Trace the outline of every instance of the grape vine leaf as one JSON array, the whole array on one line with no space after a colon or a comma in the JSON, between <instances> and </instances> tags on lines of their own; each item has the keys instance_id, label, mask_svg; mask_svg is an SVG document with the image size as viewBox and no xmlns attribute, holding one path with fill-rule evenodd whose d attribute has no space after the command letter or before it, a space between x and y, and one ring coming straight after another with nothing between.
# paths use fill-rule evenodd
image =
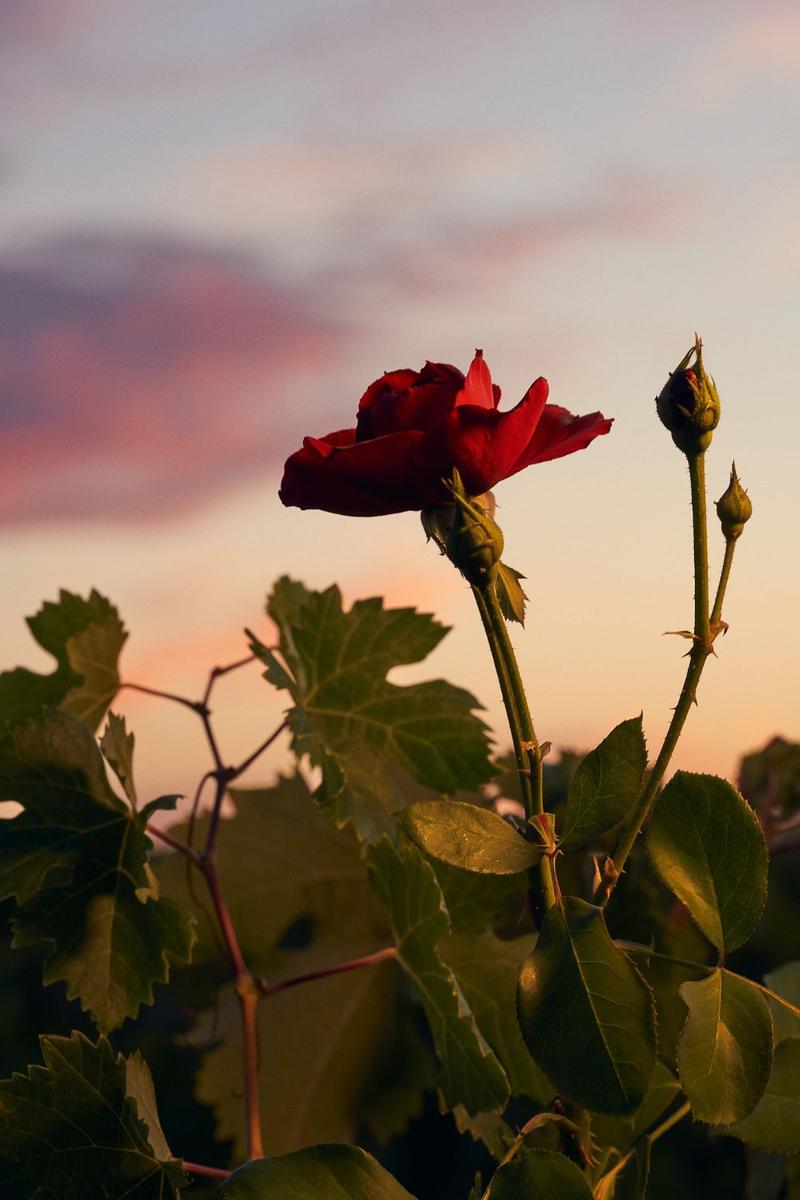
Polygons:
<instances>
[{"instance_id":1,"label":"grape vine leaf","mask_svg":"<svg viewBox=\"0 0 800 1200\"><path fill-rule=\"evenodd\" d=\"M352 1141L362 1120L380 1137L390 1137L421 1111L423 1089L433 1086L433 1057L416 1032L396 967L388 963L321 979L265 998L258 1008L261 1104L267 1153L284 1154L319 1141ZM237 815L223 821L217 849L217 866L231 916L248 964L270 984L320 970L384 948L392 942L389 921L372 891L353 831L338 830L319 810L300 775L279 780L273 788L232 790ZM216 1007L201 1017L192 1041L207 1047L197 1082L197 1097L214 1107L220 1137L234 1137L237 1153L247 1154L239 1080L241 1065L239 1009L231 989L224 989ZM179 901L187 898L185 862L171 853L156 860L155 868L163 892ZM211 933L213 920L202 922L195 960L214 963L224 961ZM198 820L195 835L200 845L208 830L208 817ZM185 826L171 831L185 840ZM402 1055L402 1072L394 1069Z\"/></svg>"},{"instance_id":2,"label":"grape vine leaf","mask_svg":"<svg viewBox=\"0 0 800 1200\"><path fill-rule=\"evenodd\" d=\"M486 1200L571 1200L592 1200L592 1191L586 1179L576 1164L557 1152L546 1150L533 1150L524 1156L513 1160L499 1167L492 1179Z\"/></svg>"},{"instance_id":3,"label":"grape vine leaf","mask_svg":"<svg viewBox=\"0 0 800 1200\"><path fill-rule=\"evenodd\" d=\"M600 909L570 895L563 900L563 908L552 906L544 919L535 949L520 971L517 1000L520 1026L531 1053L556 1090L562 1095L594 1111L623 1116L637 1108L648 1091L655 1066L656 1045L654 1005L649 989L631 962L611 940Z\"/></svg>"},{"instance_id":4,"label":"grape vine leaf","mask_svg":"<svg viewBox=\"0 0 800 1200\"><path fill-rule=\"evenodd\" d=\"M398 804L386 768L402 767L421 783L444 794L473 788L493 777L486 726L474 713L480 706L471 694L439 679L400 687L386 679L392 668L421 661L437 646L448 630L429 615L410 609L384 609L380 598L359 601L344 612L338 587L312 593L286 576L277 582L268 603L268 611L278 627L280 657L253 637L251 650L267 665L266 678L278 688L288 690L293 701L288 718L297 756L305 756L324 773L317 799L339 826L351 821L361 837L373 841L392 828L389 815Z\"/></svg>"},{"instance_id":5,"label":"grape vine leaf","mask_svg":"<svg viewBox=\"0 0 800 1200\"><path fill-rule=\"evenodd\" d=\"M724 778L678 771L659 795L647 833L647 848L651 862L664 884L684 903L698 927L723 955L744 943L756 927L766 903L767 875L767 848L757 816L741 795Z\"/></svg>"},{"instance_id":6,"label":"grape vine leaf","mask_svg":"<svg viewBox=\"0 0 800 1200\"><path fill-rule=\"evenodd\" d=\"M149 1069L137 1051L127 1060L115 1054L105 1037L94 1044L76 1031L69 1037L41 1037L44 1066L35 1065L0 1083L0 1183L20 1186L31 1200L95 1200L116 1200L123 1195L130 1200L162 1200L179 1195L178 1189L186 1183L180 1161L171 1154L159 1124Z\"/></svg>"},{"instance_id":7,"label":"grape vine leaf","mask_svg":"<svg viewBox=\"0 0 800 1200\"><path fill-rule=\"evenodd\" d=\"M221 1192L228 1200L347 1200L415 1200L368 1152L351 1145L323 1144L275 1158L258 1160L246 1164L233 1173L222 1185Z\"/></svg>"},{"instance_id":8,"label":"grape vine leaf","mask_svg":"<svg viewBox=\"0 0 800 1200\"><path fill-rule=\"evenodd\" d=\"M99 743L103 756L115 774L133 809L137 808L138 803L133 774L133 759L135 740L133 733L128 733L124 719L110 711L107 724Z\"/></svg>"},{"instance_id":9,"label":"grape vine leaf","mask_svg":"<svg viewBox=\"0 0 800 1200\"><path fill-rule=\"evenodd\" d=\"M119 688L118 658L128 636L116 608L94 589L86 599L62 589L58 602L45 602L39 612L26 620L36 642L56 660L56 669L48 676L21 667L0 673L0 726L6 720L37 716L46 707L59 708L83 721L92 731L96 730Z\"/></svg>"},{"instance_id":10,"label":"grape vine leaf","mask_svg":"<svg viewBox=\"0 0 800 1200\"><path fill-rule=\"evenodd\" d=\"M735 1136L753 1148L770 1153L796 1154L800 1145L800 1038L786 1038L775 1047L772 1070L764 1092L755 1109L742 1120L725 1131Z\"/></svg>"},{"instance_id":11,"label":"grape vine leaf","mask_svg":"<svg viewBox=\"0 0 800 1200\"><path fill-rule=\"evenodd\" d=\"M704 979L682 983L679 992L689 1011L678 1047L678 1070L682 1085L696 1117L710 1124L728 1125L737 1122L753 1110L764 1092L772 1064L772 1022L768 1005L762 993L749 981L722 969L716 969Z\"/></svg>"},{"instance_id":12,"label":"grape vine leaf","mask_svg":"<svg viewBox=\"0 0 800 1200\"><path fill-rule=\"evenodd\" d=\"M469 803L444 799L411 804L401 811L400 820L405 831L414 843L430 857L466 871L491 875L511 875L524 873L541 859L541 848L525 839L506 821L493 811Z\"/></svg>"},{"instance_id":13,"label":"grape vine leaf","mask_svg":"<svg viewBox=\"0 0 800 1200\"><path fill-rule=\"evenodd\" d=\"M450 930L450 923L442 892L433 869L413 845L398 847L387 836L370 847L368 857L370 878L393 923L399 961L413 982L426 1014L442 1068L438 1084L444 1102L450 1110L461 1104L469 1115L502 1110L510 1094L507 1075L480 1030L452 971L443 961L436 945Z\"/></svg>"},{"instance_id":14,"label":"grape vine leaf","mask_svg":"<svg viewBox=\"0 0 800 1200\"><path fill-rule=\"evenodd\" d=\"M13 818L0 820L0 899L15 895L19 907L12 921L15 947L46 941L53 944L44 962L44 983L65 980L69 998L78 997L103 1033L110 1031L138 1012L141 1003L152 1003L152 984L168 980L169 962L188 962L194 937L192 917L172 901L158 899L147 860L151 842L145 833L146 819L155 806L171 804L172 798L155 802L137 814L109 788L99 748L85 724L68 714L51 711L41 720L17 723L0 737L0 799L18 802L24 810Z\"/></svg>"},{"instance_id":15,"label":"grape vine leaf","mask_svg":"<svg viewBox=\"0 0 800 1200\"><path fill-rule=\"evenodd\" d=\"M639 793L647 761L641 715L618 724L598 746L581 761L570 783L566 802L559 820L559 842L564 849L571 849L583 845L614 826L626 816Z\"/></svg>"}]
</instances>

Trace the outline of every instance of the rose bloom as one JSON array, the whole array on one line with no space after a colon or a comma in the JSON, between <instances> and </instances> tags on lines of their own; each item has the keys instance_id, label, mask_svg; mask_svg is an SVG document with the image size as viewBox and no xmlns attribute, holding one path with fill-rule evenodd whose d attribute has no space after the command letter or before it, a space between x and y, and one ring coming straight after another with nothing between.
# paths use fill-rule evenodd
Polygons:
<instances>
[{"instance_id":1,"label":"rose bloom","mask_svg":"<svg viewBox=\"0 0 800 1200\"><path fill-rule=\"evenodd\" d=\"M528 466L563 456L586 447L594 438L609 431L612 421L598 412L579 417L558 406L547 404L548 384L543 378L536 379L517 406L506 412L499 411L500 389L493 383L481 350L477 350L466 377L454 366L429 362L418 372L408 369L389 372L369 386L359 402L356 427L331 433L322 438L306 437L302 448L287 460L279 495L285 505L355 516L376 516L448 503L451 498L444 482L457 467L468 495L479 495Z\"/></svg>"}]
</instances>

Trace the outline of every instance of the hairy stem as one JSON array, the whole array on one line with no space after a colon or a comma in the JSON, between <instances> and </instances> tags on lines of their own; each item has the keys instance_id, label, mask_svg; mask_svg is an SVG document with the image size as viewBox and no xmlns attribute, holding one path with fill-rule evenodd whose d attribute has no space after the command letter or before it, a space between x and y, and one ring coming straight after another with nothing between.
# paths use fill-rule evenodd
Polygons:
<instances>
[{"instance_id":1,"label":"hairy stem","mask_svg":"<svg viewBox=\"0 0 800 1200\"><path fill-rule=\"evenodd\" d=\"M712 652L709 607L706 497L704 454L688 455L693 521L694 597L694 625L692 646L689 652L689 662L680 695L658 756L649 774L637 801L627 819L599 898L604 905L624 868L637 837L649 815L691 708L696 702L697 687L706 661Z\"/></svg>"},{"instance_id":2,"label":"hairy stem","mask_svg":"<svg viewBox=\"0 0 800 1200\"><path fill-rule=\"evenodd\" d=\"M322 969L287 979L271 985L266 984L262 981L258 981L259 990L262 997L265 998L295 987L305 983L366 967L377 965L397 957L397 948L393 945L376 952Z\"/></svg>"},{"instance_id":3,"label":"hairy stem","mask_svg":"<svg viewBox=\"0 0 800 1200\"><path fill-rule=\"evenodd\" d=\"M529 820L543 812L543 755L534 727L518 663L493 583L488 582L483 588L474 588L501 688L515 751L526 814ZM554 882L554 869L551 859L544 857L538 867L545 904L548 909L556 903L556 890Z\"/></svg>"}]
</instances>

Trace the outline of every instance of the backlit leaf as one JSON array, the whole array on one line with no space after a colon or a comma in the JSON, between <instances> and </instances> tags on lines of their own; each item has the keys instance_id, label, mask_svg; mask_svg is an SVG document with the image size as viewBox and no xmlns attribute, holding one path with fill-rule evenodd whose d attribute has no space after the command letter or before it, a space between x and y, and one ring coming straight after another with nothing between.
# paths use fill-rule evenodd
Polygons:
<instances>
[{"instance_id":1,"label":"backlit leaf","mask_svg":"<svg viewBox=\"0 0 800 1200\"><path fill-rule=\"evenodd\" d=\"M518 1013L523 1034L533 1057L558 1093L594 1111L615 1114L630 1114L643 1100L651 1081L655 1064L655 1023L653 1002L649 990L629 959L614 945L606 929L601 910L575 897L564 897L563 910L556 905L546 914L534 952L521 968L518 990Z\"/></svg>"},{"instance_id":2,"label":"backlit leaf","mask_svg":"<svg viewBox=\"0 0 800 1200\"><path fill-rule=\"evenodd\" d=\"M348 612L342 610L341 594L335 586L323 592L308 592L302 585L285 578L277 582L267 609L278 626L280 657L254 639L252 650L267 664L267 679L290 692L294 705L288 716L295 751L323 769L323 782L317 798L339 825L352 822L361 836L372 841L391 828L388 816L398 805L388 773L400 766L423 784L446 794L473 788L493 776L485 724L474 714L479 703L468 693L440 680L401 686L388 682L387 675L394 667L422 661L448 632L430 616L411 609L384 609L381 599L358 600Z\"/></svg>"},{"instance_id":3,"label":"backlit leaf","mask_svg":"<svg viewBox=\"0 0 800 1200\"><path fill-rule=\"evenodd\" d=\"M800 1149L800 1038L787 1038L775 1048L772 1070L762 1097L753 1111L737 1124L726 1130L753 1148L771 1153L797 1154Z\"/></svg>"},{"instance_id":4,"label":"backlit leaf","mask_svg":"<svg viewBox=\"0 0 800 1200\"><path fill-rule=\"evenodd\" d=\"M279 1157L251 1162L240 1168L222 1184L221 1191L226 1200L415 1200L372 1156L358 1147L347 1145L325 1144Z\"/></svg>"},{"instance_id":5,"label":"backlit leaf","mask_svg":"<svg viewBox=\"0 0 800 1200\"><path fill-rule=\"evenodd\" d=\"M766 902L767 870L767 849L758 819L746 801L726 780L713 776L678 771L659 795L647 834L647 849L656 872L688 909L699 928L722 954L739 947L753 932Z\"/></svg>"},{"instance_id":6,"label":"backlit leaf","mask_svg":"<svg viewBox=\"0 0 800 1200\"><path fill-rule=\"evenodd\" d=\"M16 801L24 809L15 817L0 821L0 897L16 896L19 906L13 921L15 946L25 946L44 941L53 944L44 964L44 983L66 980L68 997L78 997L103 1032L115 1029L127 1016L135 1016L141 1004L152 1002L154 982L167 982L170 962L188 962L194 935L190 915L173 902L156 898L147 858L151 843L145 832L147 813L136 813L110 790L98 748L85 725L67 714L53 712L40 722L22 722L0 738L0 799Z\"/></svg>"},{"instance_id":7,"label":"backlit leaf","mask_svg":"<svg viewBox=\"0 0 800 1200\"><path fill-rule=\"evenodd\" d=\"M480 1030L453 973L442 960L437 949L438 942L450 931L450 923L440 887L433 869L413 846L398 848L386 837L371 847L369 853L370 875L375 889L390 914L394 928L399 961L412 980L426 1013L442 1068L438 1083L445 1103L450 1109L461 1103L470 1115L487 1111L502 1110L509 1095L508 1081L504 1071Z\"/></svg>"},{"instance_id":8,"label":"backlit leaf","mask_svg":"<svg viewBox=\"0 0 800 1200\"><path fill-rule=\"evenodd\" d=\"M507 822L491 810L452 800L439 800L410 805L402 811L401 823L415 844L429 856L466 871L491 875L510 875L523 873L538 862L541 856L541 849L524 838Z\"/></svg>"},{"instance_id":9,"label":"backlit leaf","mask_svg":"<svg viewBox=\"0 0 800 1200\"><path fill-rule=\"evenodd\" d=\"M645 741L642 730L642 716L622 722L593 750L580 763L570 783L567 800L559 821L559 842L566 849L585 844L621 821L632 807L640 789L647 761Z\"/></svg>"},{"instance_id":10,"label":"backlit leaf","mask_svg":"<svg viewBox=\"0 0 800 1200\"><path fill-rule=\"evenodd\" d=\"M679 992L689 1010L678 1048L678 1069L681 1081L696 1117L710 1124L732 1124L751 1112L761 1097L769 1077L772 1058L772 1023L768 1006L761 992L746 980L719 968L704 979L684 982Z\"/></svg>"},{"instance_id":11,"label":"backlit leaf","mask_svg":"<svg viewBox=\"0 0 800 1200\"><path fill-rule=\"evenodd\" d=\"M433 1086L433 1057L415 1031L396 966L389 963L324 978L265 998L258 1007L260 1097L267 1153L283 1154L319 1141L353 1141L361 1121L370 1123L378 1137L390 1136L421 1110L421 1091ZM237 815L223 821L217 851L218 871L242 949L252 970L270 984L327 968L392 944L390 924L369 883L357 841L350 831L340 831L319 812L303 779L297 775L270 788L232 791ZM235 1139L235 1155L246 1155L246 1134L241 1093L241 1018L233 990L225 987L215 1008L202 1016L192 1038L196 1045L213 1044L204 1056L197 1083L197 1097L214 1107L220 1137ZM155 864L163 892L179 900L187 900L185 863L179 855L166 855ZM221 963L227 976L230 968L211 934L212 922L202 921L196 959ZM197 821L197 845L207 835L208 817ZM206 899L202 880L194 884L200 900ZM185 826L172 831L185 839Z\"/></svg>"},{"instance_id":12,"label":"backlit leaf","mask_svg":"<svg viewBox=\"0 0 800 1200\"><path fill-rule=\"evenodd\" d=\"M764 983L771 990L800 1009L800 961L793 961L782 965L763 977ZM800 1014L796 1014L776 1000L767 997L773 1019L775 1043L790 1037L800 1037Z\"/></svg>"},{"instance_id":13,"label":"backlit leaf","mask_svg":"<svg viewBox=\"0 0 800 1200\"><path fill-rule=\"evenodd\" d=\"M576 1164L563 1155L547 1150L534 1150L523 1157L519 1157L500 1167L493 1177L486 1200L592 1200L592 1192L586 1179Z\"/></svg>"},{"instance_id":14,"label":"backlit leaf","mask_svg":"<svg viewBox=\"0 0 800 1200\"><path fill-rule=\"evenodd\" d=\"M158 1121L149 1069L136 1051L128 1060L116 1055L104 1037L95 1045L78 1032L69 1037L41 1037L44 1066L30 1066L26 1075L16 1074L9 1080L0 1081L0 1183L27 1186L25 1194L43 1200L58 1196L60 1200L161 1200L178 1196L178 1188L186 1182L179 1161L171 1154Z\"/></svg>"},{"instance_id":15,"label":"backlit leaf","mask_svg":"<svg viewBox=\"0 0 800 1200\"><path fill-rule=\"evenodd\" d=\"M93 590L87 600L62 589L57 603L45 602L39 612L26 620L31 632L40 646L55 658L57 665L51 675L43 675L21 667L0 673L0 726L4 720L36 716L46 707L57 707L77 717L95 731L119 687L118 657L128 636L116 609L105 597Z\"/></svg>"}]
</instances>

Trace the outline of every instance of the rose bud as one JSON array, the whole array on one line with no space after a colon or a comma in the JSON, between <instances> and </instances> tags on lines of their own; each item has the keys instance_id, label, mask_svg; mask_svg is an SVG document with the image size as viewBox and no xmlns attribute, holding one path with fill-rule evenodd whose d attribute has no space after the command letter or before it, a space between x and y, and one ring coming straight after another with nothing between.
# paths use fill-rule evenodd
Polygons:
<instances>
[{"instance_id":1,"label":"rose bud","mask_svg":"<svg viewBox=\"0 0 800 1200\"><path fill-rule=\"evenodd\" d=\"M445 548L447 556L473 586L482 587L495 576L504 548L504 536L493 518L495 507L494 497L489 493L468 500L459 472L454 470L451 485L455 506L452 523L446 535Z\"/></svg>"},{"instance_id":2,"label":"rose bud","mask_svg":"<svg viewBox=\"0 0 800 1200\"><path fill-rule=\"evenodd\" d=\"M696 336L695 343L671 374L667 383L656 400L658 416L671 433L674 442L682 452L688 455L700 454L706 450L711 441L713 431L719 423L720 413L720 400L714 380L706 374L702 360L702 341ZM695 358L693 365L689 365L693 354Z\"/></svg>"},{"instance_id":3,"label":"rose bud","mask_svg":"<svg viewBox=\"0 0 800 1200\"><path fill-rule=\"evenodd\" d=\"M746 491L741 485L737 475L734 462L732 466L729 486L716 503L716 507L722 530L726 540L734 540L741 535L744 525L750 518L752 514L752 504Z\"/></svg>"}]
</instances>

